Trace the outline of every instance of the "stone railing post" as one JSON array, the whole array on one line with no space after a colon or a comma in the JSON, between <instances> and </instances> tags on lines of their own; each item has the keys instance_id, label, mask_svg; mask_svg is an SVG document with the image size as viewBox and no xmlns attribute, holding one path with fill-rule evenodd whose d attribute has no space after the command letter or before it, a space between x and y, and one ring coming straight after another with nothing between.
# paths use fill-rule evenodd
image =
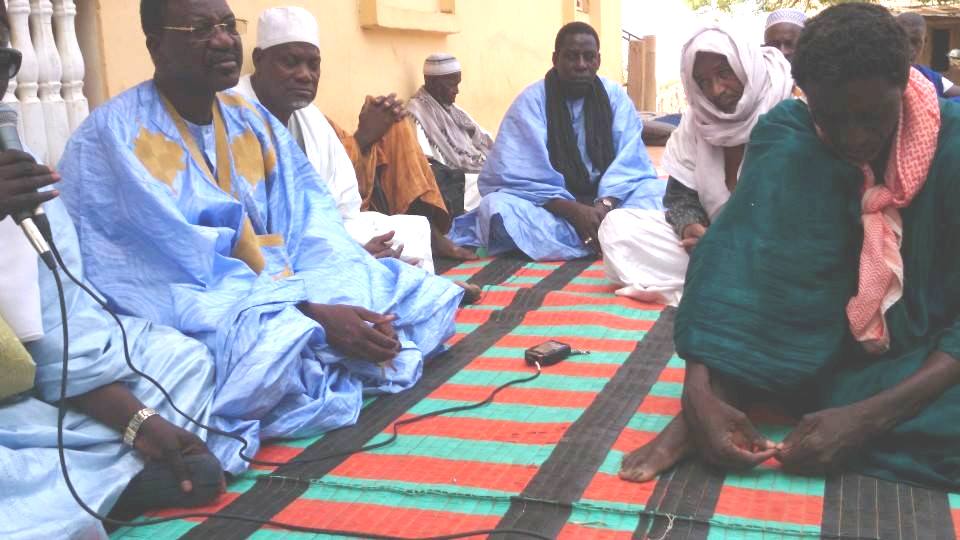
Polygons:
<instances>
[{"instance_id":1,"label":"stone railing post","mask_svg":"<svg viewBox=\"0 0 960 540\"><path fill-rule=\"evenodd\" d=\"M85 64L77 36L75 24L77 12L75 0L53 0L53 26L56 43L62 66L62 97L65 102L70 131L77 129L89 113L89 104L83 92L85 70Z\"/></svg>"},{"instance_id":2,"label":"stone railing post","mask_svg":"<svg viewBox=\"0 0 960 540\"><path fill-rule=\"evenodd\" d=\"M54 37L52 24L53 6L50 0L30 0L30 29L38 64L38 87L39 99L42 105L47 143L47 152L46 159L49 164L55 166L61 156L71 131L67 115L66 105L61 94L62 66Z\"/></svg>"},{"instance_id":3,"label":"stone railing post","mask_svg":"<svg viewBox=\"0 0 960 540\"><path fill-rule=\"evenodd\" d=\"M38 96L39 67L31 35L29 20L31 8L29 0L7 0L7 10L12 36L12 46L20 51L23 57L21 68L17 77L15 94L19 103L20 119L24 142L39 160L47 162L47 140L43 107Z\"/></svg>"}]
</instances>

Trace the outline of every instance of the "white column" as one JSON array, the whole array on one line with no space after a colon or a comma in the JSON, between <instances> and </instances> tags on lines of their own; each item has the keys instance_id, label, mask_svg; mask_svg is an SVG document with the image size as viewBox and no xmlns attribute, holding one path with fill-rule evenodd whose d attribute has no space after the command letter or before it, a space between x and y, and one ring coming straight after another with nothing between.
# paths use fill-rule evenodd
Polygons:
<instances>
[{"instance_id":1,"label":"white column","mask_svg":"<svg viewBox=\"0 0 960 540\"><path fill-rule=\"evenodd\" d=\"M70 130L65 103L61 94L62 70L60 56L55 43L52 25L53 7L50 0L30 0L30 28L39 67L38 74L39 97L43 110L47 143L47 163L55 166L63 152Z\"/></svg>"},{"instance_id":2,"label":"white column","mask_svg":"<svg viewBox=\"0 0 960 540\"><path fill-rule=\"evenodd\" d=\"M77 11L74 0L53 0L54 17L53 24L57 46L62 66L62 94L66 106L70 132L76 129L89 114L89 106L83 91L83 84L85 73L85 64L79 44L76 31L75 23Z\"/></svg>"},{"instance_id":3,"label":"white column","mask_svg":"<svg viewBox=\"0 0 960 540\"><path fill-rule=\"evenodd\" d=\"M38 97L39 68L35 51L32 41L29 24L30 6L28 0L8 0L7 5L8 18L11 26L12 46L20 51L23 57L20 71L17 77L16 96L20 105L20 118L24 142L39 160L47 163L47 141L43 107Z\"/></svg>"}]
</instances>

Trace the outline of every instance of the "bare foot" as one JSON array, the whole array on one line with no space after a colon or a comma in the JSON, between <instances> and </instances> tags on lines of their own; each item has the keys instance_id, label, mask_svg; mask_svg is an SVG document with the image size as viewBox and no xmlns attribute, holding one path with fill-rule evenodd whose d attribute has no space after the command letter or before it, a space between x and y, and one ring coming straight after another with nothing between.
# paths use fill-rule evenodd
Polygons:
<instances>
[{"instance_id":1,"label":"bare foot","mask_svg":"<svg viewBox=\"0 0 960 540\"><path fill-rule=\"evenodd\" d=\"M631 452L623 458L619 474L620 478L627 481L643 483L653 480L661 473L670 468L692 452L694 448L683 415L679 414L672 420L668 426L649 443Z\"/></svg>"},{"instance_id":2,"label":"bare foot","mask_svg":"<svg viewBox=\"0 0 960 540\"><path fill-rule=\"evenodd\" d=\"M432 240L433 257L447 258L464 261L469 260L476 260L478 257L472 250L457 246L448 238L438 233L434 233Z\"/></svg>"}]
</instances>

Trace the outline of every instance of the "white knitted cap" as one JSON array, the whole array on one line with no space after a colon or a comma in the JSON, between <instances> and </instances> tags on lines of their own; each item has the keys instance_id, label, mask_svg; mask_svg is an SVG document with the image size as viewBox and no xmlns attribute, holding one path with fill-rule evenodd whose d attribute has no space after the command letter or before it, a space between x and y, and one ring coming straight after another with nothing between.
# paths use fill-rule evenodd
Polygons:
<instances>
[{"instance_id":1,"label":"white knitted cap","mask_svg":"<svg viewBox=\"0 0 960 540\"><path fill-rule=\"evenodd\" d=\"M293 6L266 9L259 17L257 35L257 47L263 50L279 45L297 42L308 43L320 48L318 24L315 17L307 10L301 7Z\"/></svg>"}]
</instances>

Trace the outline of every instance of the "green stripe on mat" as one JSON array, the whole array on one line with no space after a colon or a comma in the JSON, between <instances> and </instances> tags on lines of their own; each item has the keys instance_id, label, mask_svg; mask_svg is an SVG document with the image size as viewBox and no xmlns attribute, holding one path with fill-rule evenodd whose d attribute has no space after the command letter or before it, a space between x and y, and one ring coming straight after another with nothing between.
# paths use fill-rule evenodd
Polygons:
<instances>
[{"instance_id":1,"label":"green stripe on mat","mask_svg":"<svg viewBox=\"0 0 960 540\"><path fill-rule=\"evenodd\" d=\"M785 493L818 497L823 497L826 483L824 478L804 477L787 474L779 470L758 468L749 472L736 474L728 472L724 483L724 487L731 487L771 492L771 496L776 496L777 493Z\"/></svg>"},{"instance_id":2,"label":"green stripe on mat","mask_svg":"<svg viewBox=\"0 0 960 540\"><path fill-rule=\"evenodd\" d=\"M683 386L682 383L666 382L658 382L651 387L650 396L664 397L681 398Z\"/></svg>"},{"instance_id":3,"label":"green stripe on mat","mask_svg":"<svg viewBox=\"0 0 960 540\"><path fill-rule=\"evenodd\" d=\"M342 503L358 503L379 505L407 509L441 511L487 515L500 515L506 510L510 502L509 495L496 493L491 496L480 496L476 494L478 490L464 490L461 494L450 490L426 490L413 484L405 484L402 489L393 482L383 483L379 487L371 483L366 486L343 484L339 481L334 484L323 482L310 486L300 498L304 499ZM462 506L469 506L472 502L476 507L465 511Z\"/></svg>"},{"instance_id":4,"label":"green stripe on mat","mask_svg":"<svg viewBox=\"0 0 960 540\"><path fill-rule=\"evenodd\" d=\"M588 364L623 364L630 353L626 352L591 352L590 354L573 356L564 361L565 363L570 362ZM477 358L515 358L519 360L525 357L526 348L506 347L492 347ZM468 370L472 371L468 366Z\"/></svg>"},{"instance_id":5,"label":"green stripe on mat","mask_svg":"<svg viewBox=\"0 0 960 540\"><path fill-rule=\"evenodd\" d=\"M402 456L425 457L458 461L516 465L538 465L548 458L554 445L535 445L430 436L402 435L396 441L388 446L370 452L368 454ZM387 440L391 435L384 433L372 439L369 443L374 444Z\"/></svg>"},{"instance_id":6,"label":"green stripe on mat","mask_svg":"<svg viewBox=\"0 0 960 540\"><path fill-rule=\"evenodd\" d=\"M549 337L562 341L564 337L580 337L601 340L612 340L636 342L643 338L646 332L641 330L620 330L597 325L585 324L581 325L538 325L520 326L509 334L516 336L540 336Z\"/></svg>"},{"instance_id":7,"label":"green stripe on mat","mask_svg":"<svg viewBox=\"0 0 960 540\"><path fill-rule=\"evenodd\" d=\"M515 494L510 492L476 487L467 487L455 485L426 485L417 483L392 480L354 478L331 474L316 482L318 486L327 486L331 488L348 489L366 492L375 491L389 491L405 493L430 493L441 496L464 497L462 498L476 499L480 498L493 500L508 499ZM308 490L304 497L310 496L311 491Z\"/></svg>"},{"instance_id":8,"label":"green stripe on mat","mask_svg":"<svg viewBox=\"0 0 960 540\"><path fill-rule=\"evenodd\" d=\"M514 404L507 404L493 403L480 409L459 412L448 417L461 417L522 422L542 423L574 422L582 413L582 409L566 408L552 408ZM407 411L410 415L418 415L450 407L471 405L475 403L450 400L440 400L429 398L421 401Z\"/></svg>"},{"instance_id":9,"label":"green stripe on mat","mask_svg":"<svg viewBox=\"0 0 960 540\"><path fill-rule=\"evenodd\" d=\"M783 538L820 538L820 525L800 525L783 522L766 521L741 518L733 518L720 515L716 515L710 520L710 532L707 540L754 539L772 540ZM770 496L776 496L773 492Z\"/></svg>"},{"instance_id":10,"label":"green stripe on mat","mask_svg":"<svg viewBox=\"0 0 960 540\"><path fill-rule=\"evenodd\" d=\"M537 310L545 312L569 312L573 311L592 312L600 312L619 316L630 319L657 321L663 312L659 310L649 310L632 308L616 305L609 305L583 304L585 305L563 306L544 306Z\"/></svg>"},{"instance_id":11,"label":"green stripe on mat","mask_svg":"<svg viewBox=\"0 0 960 540\"><path fill-rule=\"evenodd\" d=\"M555 375L543 373L537 379L520 385L513 386L514 389L542 389L593 392L600 392L609 379L598 377L580 377L564 375ZM473 370L460 372L449 380L449 384L478 385L495 387L517 379L519 374L515 372L504 372Z\"/></svg>"}]
</instances>

